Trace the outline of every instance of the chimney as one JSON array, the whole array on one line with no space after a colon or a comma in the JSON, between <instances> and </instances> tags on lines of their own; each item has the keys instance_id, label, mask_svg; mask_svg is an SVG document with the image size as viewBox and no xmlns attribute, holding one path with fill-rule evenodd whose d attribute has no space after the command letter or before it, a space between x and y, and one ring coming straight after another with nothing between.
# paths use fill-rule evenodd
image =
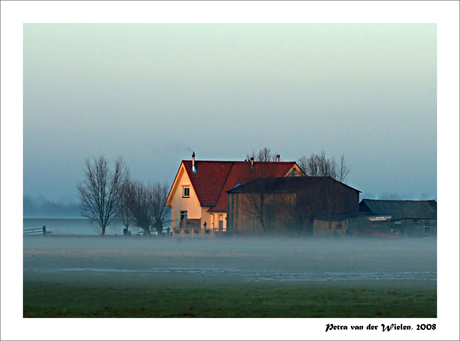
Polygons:
<instances>
[{"instance_id":1,"label":"chimney","mask_svg":"<svg viewBox=\"0 0 460 341\"><path fill-rule=\"evenodd\" d=\"M197 170L195 166L195 154L193 151L192 158L192 171L193 173L197 173Z\"/></svg>"},{"instance_id":2,"label":"chimney","mask_svg":"<svg viewBox=\"0 0 460 341\"><path fill-rule=\"evenodd\" d=\"M253 168L254 164L254 159L252 156L250 160L251 166L251 170Z\"/></svg>"},{"instance_id":3,"label":"chimney","mask_svg":"<svg viewBox=\"0 0 460 341\"><path fill-rule=\"evenodd\" d=\"M280 162L280 156L278 153L276 157L276 162Z\"/></svg>"}]
</instances>

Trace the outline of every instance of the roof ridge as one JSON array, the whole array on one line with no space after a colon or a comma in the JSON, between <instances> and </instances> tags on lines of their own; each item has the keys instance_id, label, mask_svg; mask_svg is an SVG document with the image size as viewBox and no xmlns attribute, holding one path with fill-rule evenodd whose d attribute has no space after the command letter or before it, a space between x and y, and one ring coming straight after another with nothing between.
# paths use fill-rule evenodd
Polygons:
<instances>
[{"instance_id":1,"label":"roof ridge","mask_svg":"<svg viewBox=\"0 0 460 341\"><path fill-rule=\"evenodd\" d=\"M195 163L200 162L216 162L235 163L248 163L251 161L240 161L222 160L195 160ZM255 159L254 163L255 162L262 163L260 162L269 163L275 163L273 164L280 163L298 163L295 161L256 161ZM192 162L192 160L182 160L182 162Z\"/></svg>"}]
</instances>

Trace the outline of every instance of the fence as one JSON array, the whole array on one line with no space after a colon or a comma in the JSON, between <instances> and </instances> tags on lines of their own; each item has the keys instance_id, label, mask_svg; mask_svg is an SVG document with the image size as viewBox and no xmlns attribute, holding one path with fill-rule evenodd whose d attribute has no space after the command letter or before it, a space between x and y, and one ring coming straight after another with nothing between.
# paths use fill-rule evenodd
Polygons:
<instances>
[{"instance_id":1,"label":"fence","mask_svg":"<svg viewBox=\"0 0 460 341\"><path fill-rule=\"evenodd\" d=\"M37 228L23 229L23 235L35 235L42 234L45 236L51 233L51 231L46 232L46 226L41 227L43 228Z\"/></svg>"}]
</instances>

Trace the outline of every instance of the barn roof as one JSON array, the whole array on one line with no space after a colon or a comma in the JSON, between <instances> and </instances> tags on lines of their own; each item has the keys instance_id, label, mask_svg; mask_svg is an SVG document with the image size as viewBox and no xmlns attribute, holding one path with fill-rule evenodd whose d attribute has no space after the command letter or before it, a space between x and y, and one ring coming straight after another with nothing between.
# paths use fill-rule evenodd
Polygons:
<instances>
[{"instance_id":1,"label":"barn roof","mask_svg":"<svg viewBox=\"0 0 460 341\"><path fill-rule=\"evenodd\" d=\"M306 188L315 184L331 182L336 182L357 192L361 192L360 191L335 180L330 177L316 176L307 176L303 177L276 177L257 179L238 187L228 191L228 193L259 193L262 191L270 193L293 193L298 192L299 189Z\"/></svg>"},{"instance_id":2,"label":"barn roof","mask_svg":"<svg viewBox=\"0 0 460 341\"><path fill-rule=\"evenodd\" d=\"M255 161L252 168L250 161L195 161L195 170L192 169L192 160L183 160L182 162L196 193L201 206L210 206L209 212L225 212L227 208L227 191L233 188L238 184L242 184L257 178L272 176L285 176L293 167L297 166L296 162L259 162Z\"/></svg>"},{"instance_id":3,"label":"barn roof","mask_svg":"<svg viewBox=\"0 0 460 341\"><path fill-rule=\"evenodd\" d=\"M434 200L421 201L399 200L381 200L363 199L360 204L360 211L364 212L368 212L379 215L391 215L392 220L409 219L437 219L437 202Z\"/></svg>"}]
</instances>

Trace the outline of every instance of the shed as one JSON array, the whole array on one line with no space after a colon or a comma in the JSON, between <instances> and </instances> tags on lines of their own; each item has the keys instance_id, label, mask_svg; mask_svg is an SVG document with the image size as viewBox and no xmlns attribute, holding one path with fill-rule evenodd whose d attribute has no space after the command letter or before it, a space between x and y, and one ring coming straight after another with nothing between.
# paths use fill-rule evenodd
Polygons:
<instances>
[{"instance_id":1,"label":"shed","mask_svg":"<svg viewBox=\"0 0 460 341\"><path fill-rule=\"evenodd\" d=\"M416 236L419 235L437 235L437 202L433 200L416 201L412 200L383 200L363 199L359 205L360 212L367 215L364 226L362 220L359 227L354 225L353 229L357 229L356 232L364 232L368 231L375 232L393 233Z\"/></svg>"},{"instance_id":2,"label":"shed","mask_svg":"<svg viewBox=\"0 0 460 341\"><path fill-rule=\"evenodd\" d=\"M334 232L335 227L346 233L346 229L341 222L344 218L359 213L359 191L329 177L276 177L257 179L227 191L228 197L227 204L227 232L240 233L288 234L297 233L315 234L314 226L325 229L328 234Z\"/></svg>"}]
</instances>

